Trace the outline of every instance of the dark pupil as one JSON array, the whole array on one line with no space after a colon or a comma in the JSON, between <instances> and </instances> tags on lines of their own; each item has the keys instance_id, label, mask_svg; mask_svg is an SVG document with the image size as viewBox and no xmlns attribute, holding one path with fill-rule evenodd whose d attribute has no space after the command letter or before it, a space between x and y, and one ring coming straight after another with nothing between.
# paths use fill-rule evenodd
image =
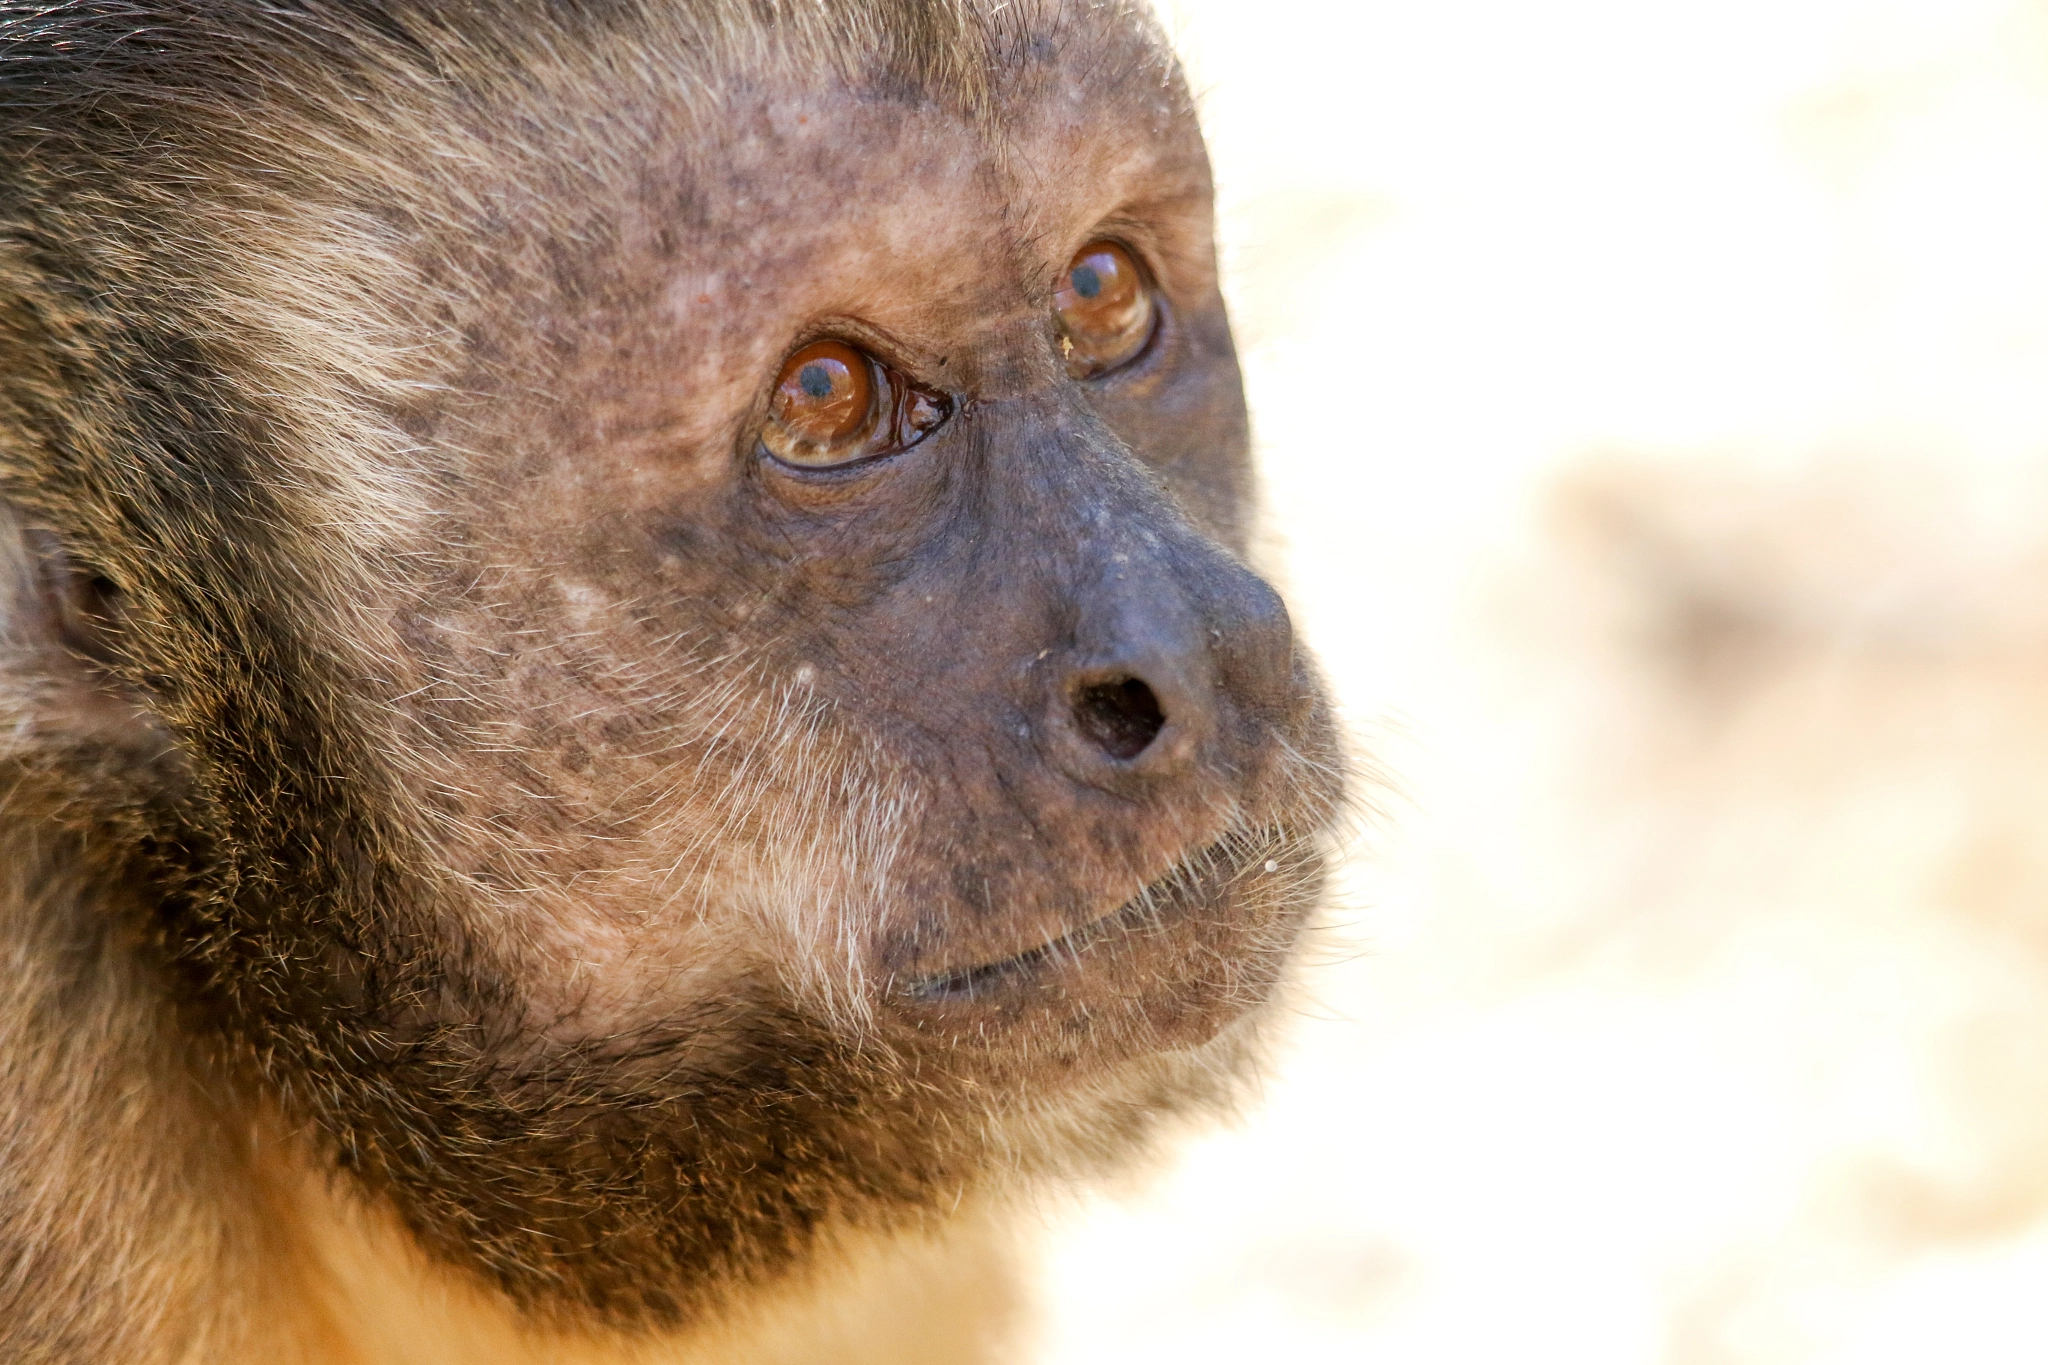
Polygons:
<instances>
[{"instance_id":1,"label":"dark pupil","mask_svg":"<svg viewBox=\"0 0 2048 1365\"><path fill-rule=\"evenodd\" d=\"M1095 299L1101 291L1101 280L1097 271L1090 265L1083 264L1075 266L1070 277L1075 290L1084 299Z\"/></svg>"},{"instance_id":2,"label":"dark pupil","mask_svg":"<svg viewBox=\"0 0 2048 1365\"><path fill-rule=\"evenodd\" d=\"M832 378L824 365L817 363L810 363L802 368L799 375L799 383L805 394L814 399L824 399L831 395L833 388Z\"/></svg>"}]
</instances>

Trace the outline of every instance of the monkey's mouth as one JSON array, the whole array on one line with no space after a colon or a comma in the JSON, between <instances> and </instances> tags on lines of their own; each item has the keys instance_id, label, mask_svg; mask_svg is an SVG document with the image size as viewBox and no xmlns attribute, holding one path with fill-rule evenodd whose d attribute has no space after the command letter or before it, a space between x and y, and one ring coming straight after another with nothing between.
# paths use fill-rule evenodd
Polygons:
<instances>
[{"instance_id":1,"label":"monkey's mouth","mask_svg":"<svg viewBox=\"0 0 2048 1365\"><path fill-rule=\"evenodd\" d=\"M1168 933L1192 912L1223 904L1262 881L1270 898L1301 899L1306 884L1313 882L1320 863L1310 843L1303 839L1260 840L1252 847L1242 836L1227 836L1186 859L1111 912L1027 950L997 960L916 980L901 990L914 1003L962 1002L1001 993L1005 987L1070 966L1080 966L1091 952L1114 940Z\"/></svg>"},{"instance_id":2,"label":"monkey's mouth","mask_svg":"<svg viewBox=\"0 0 2048 1365\"><path fill-rule=\"evenodd\" d=\"M970 968L920 980L910 985L904 993L915 1001L970 1000L994 990L1014 978L1031 975L1059 962L1078 960L1081 954L1103 939L1135 927L1134 911L1139 907L1139 898L1134 898L1109 914L1021 953Z\"/></svg>"}]
</instances>

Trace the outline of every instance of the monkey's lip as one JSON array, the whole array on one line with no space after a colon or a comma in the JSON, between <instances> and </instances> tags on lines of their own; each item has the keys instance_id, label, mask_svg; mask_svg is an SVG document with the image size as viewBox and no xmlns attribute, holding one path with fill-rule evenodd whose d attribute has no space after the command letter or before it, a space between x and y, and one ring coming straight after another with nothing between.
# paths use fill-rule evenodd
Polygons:
<instances>
[{"instance_id":1,"label":"monkey's lip","mask_svg":"<svg viewBox=\"0 0 2048 1365\"><path fill-rule=\"evenodd\" d=\"M973 966L917 979L902 990L905 997L916 1003L967 1001L994 992L1008 983L1068 964L1076 964L1096 944L1131 932L1158 932L1185 911L1210 899L1229 884L1259 866L1258 860L1243 861L1220 856L1231 841L1225 838L1189 858L1108 913L1024 951ZM1267 872L1278 871L1277 863L1268 857L1264 864Z\"/></svg>"},{"instance_id":2,"label":"monkey's lip","mask_svg":"<svg viewBox=\"0 0 2048 1365\"><path fill-rule=\"evenodd\" d=\"M1099 918L1023 952L972 967L917 980L904 993L915 1001L969 1000L1011 978L1034 973L1058 961L1077 957L1096 941L1122 930L1124 921L1142 901L1142 894Z\"/></svg>"}]
</instances>

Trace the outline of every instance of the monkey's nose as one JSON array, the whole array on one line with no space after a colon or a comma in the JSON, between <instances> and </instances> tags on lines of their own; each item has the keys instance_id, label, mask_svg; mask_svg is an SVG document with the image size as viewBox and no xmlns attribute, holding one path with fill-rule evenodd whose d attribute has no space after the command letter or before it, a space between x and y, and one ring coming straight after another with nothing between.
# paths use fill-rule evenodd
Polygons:
<instances>
[{"instance_id":1,"label":"monkey's nose","mask_svg":"<svg viewBox=\"0 0 2048 1365\"><path fill-rule=\"evenodd\" d=\"M1077 651L1064 675L1055 705L1073 742L1064 746L1070 775L1092 783L1134 776L1164 776L1183 770L1234 733L1256 743L1246 732L1283 710L1292 674L1292 630L1285 607L1269 586L1239 565L1213 553L1197 565L1169 563L1123 575L1083 618Z\"/></svg>"},{"instance_id":2,"label":"monkey's nose","mask_svg":"<svg viewBox=\"0 0 2048 1365\"><path fill-rule=\"evenodd\" d=\"M1165 724L1165 716L1156 693L1141 677L1122 676L1077 686L1072 695L1072 713L1082 735L1113 760L1127 762L1137 758L1155 741Z\"/></svg>"},{"instance_id":3,"label":"monkey's nose","mask_svg":"<svg viewBox=\"0 0 2048 1365\"><path fill-rule=\"evenodd\" d=\"M1056 703L1056 762L1074 780L1115 791L1123 791L1131 780L1172 777L1190 768L1213 734L1212 713L1197 690L1163 682L1163 670L1153 666L1134 673L1127 665L1085 669L1069 679L1063 703Z\"/></svg>"}]
</instances>

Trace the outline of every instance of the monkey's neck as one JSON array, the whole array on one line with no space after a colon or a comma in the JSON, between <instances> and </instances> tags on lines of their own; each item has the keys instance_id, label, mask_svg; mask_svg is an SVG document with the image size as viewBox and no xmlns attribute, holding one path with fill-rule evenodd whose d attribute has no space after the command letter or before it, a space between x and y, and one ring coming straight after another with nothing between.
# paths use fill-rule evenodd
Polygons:
<instances>
[{"instance_id":1,"label":"monkey's neck","mask_svg":"<svg viewBox=\"0 0 2048 1365\"><path fill-rule=\"evenodd\" d=\"M259 1304L294 1273L290 1256L273 1260L276 1271L241 1284L232 1276L267 1251L266 1222L250 1196L247 1131L200 1086L162 975L152 969L145 941L146 906L94 860L90 843L37 816L8 808L0 815L0 1179L0 1358L58 1362L118 1360L144 1363L237 1359L251 1345L244 1328L263 1314Z\"/></svg>"},{"instance_id":2,"label":"monkey's neck","mask_svg":"<svg viewBox=\"0 0 2048 1365\"><path fill-rule=\"evenodd\" d=\"M169 978L151 944L149 894L94 863L90 846L50 821L0 810L0 1237L0 1359L66 1365L117 1361L139 1365L382 1365L387 1362L524 1361L529 1355L499 1343L478 1355L479 1325L512 1316L477 1293L473 1304L437 1281L454 1278L425 1265L398 1229L353 1204L284 1131L252 1089L227 1079L182 1019ZM443 1340L459 1322L463 1340Z\"/></svg>"},{"instance_id":3,"label":"monkey's neck","mask_svg":"<svg viewBox=\"0 0 2048 1365\"><path fill-rule=\"evenodd\" d=\"M940 1237L848 1242L826 1255L816 1272L734 1303L726 1319L678 1333L623 1335L568 1330L525 1317L493 1292L421 1255L389 1210L369 1206L282 1144L269 1147L262 1182L286 1197L277 1201L324 1310L298 1327L290 1347L320 1365L627 1365L977 1365L998 1359L1019 1307L1012 1242L990 1219L961 1218Z\"/></svg>"},{"instance_id":4,"label":"monkey's neck","mask_svg":"<svg viewBox=\"0 0 2048 1365\"><path fill-rule=\"evenodd\" d=\"M729 1320L682 1334L618 1336L539 1323L488 1288L422 1254L389 1210L364 1197L284 1128L260 1094L223 1076L184 1026L167 978L149 944L139 892L92 882L77 848L24 824L0 836L0 1180L0 1357L68 1365L118 1360L143 1365L612 1365L616 1362L771 1365L985 1359L1014 1306L1007 1245L986 1223L967 1218L943 1238L848 1243L814 1276L736 1304Z\"/></svg>"}]
</instances>

